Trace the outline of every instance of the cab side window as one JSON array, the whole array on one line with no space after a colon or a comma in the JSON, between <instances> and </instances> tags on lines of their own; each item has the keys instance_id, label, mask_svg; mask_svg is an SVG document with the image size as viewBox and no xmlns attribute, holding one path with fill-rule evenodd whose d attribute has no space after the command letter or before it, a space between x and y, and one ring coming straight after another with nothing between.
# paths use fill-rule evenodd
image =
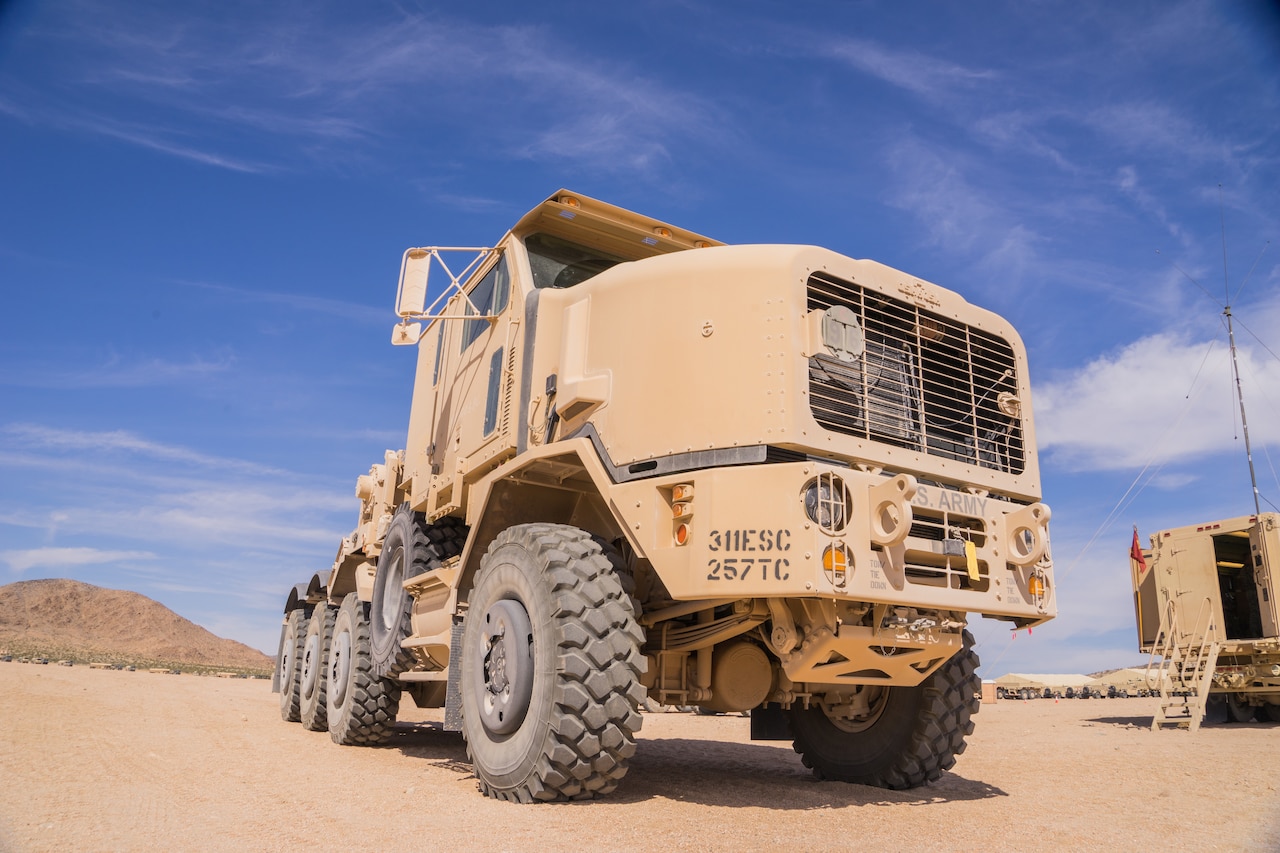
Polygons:
<instances>
[{"instance_id":1,"label":"cab side window","mask_svg":"<svg viewBox=\"0 0 1280 853\"><path fill-rule=\"evenodd\" d=\"M506 258L504 255L468 294L470 301L483 316L498 315L507 307L510 289L510 280ZM491 327L490 321L482 319L466 321L462 338L462 350L464 351L478 338ZM467 315L473 315L477 312L469 304L466 309Z\"/></svg>"}]
</instances>

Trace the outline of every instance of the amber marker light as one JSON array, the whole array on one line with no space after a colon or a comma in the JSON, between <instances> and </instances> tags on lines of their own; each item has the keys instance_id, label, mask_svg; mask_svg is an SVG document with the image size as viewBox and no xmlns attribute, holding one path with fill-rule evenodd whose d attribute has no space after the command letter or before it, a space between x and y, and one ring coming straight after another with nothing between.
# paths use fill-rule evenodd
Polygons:
<instances>
[{"instance_id":1,"label":"amber marker light","mask_svg":"<svg viewBox=\"0 0 1280 853\"><path fill-rule=\"evenodd\" d=\"M665 238L671 238L671 232L668 228L660 226L653 228L653 232L660 237Z\"/></svg>"},{"instance_id":2,"label":"amber marker light","mask_svg":"<svg viewBox=\"0 0 1280 853\"><path fill-rule=\"evenodd\" d=\"M689 527L687 523L681 523L675 526L674 537L676 545L682 546L687 544L689 537Z\"/></svg>"},{"instance_id":3,"label":"amber marker light","mask_svg":"<svg viewBox=\"0 0 1280 853\"><path fill-rule=\"evenodd\" d=\"M827 547L823 554L822 559L824 570L831 572L843 572L847 570L848 556L847 552L842 545L832 545Z\"/></svg>"},{"instance_id":4,"label":"amber marker light","mask_svg":"<svg viewBox=\"0 0 1280 853\"><path fill-rule=\"evenodd\" d=\"M565 205L572 208L580 208L581 204L578 198L571 196L564 196L560 198L560 202Z\"/></svg>"},{"instance_id":5,"label":"amber marker light","mask_svg":"<svg viewBox=\"0 0 1280 853\"><path fill-rule=\"evenodd\" d=\"M692 484L678 484L672 487L672 498L673 502L685 502L690 501L693 497L694 492Z\"/></svg>"},{"instance_id":6,"label":"amber marker light","mask_svg":"<svg viewBox=\"0 0 1280 853\"><path fill-rule=\"evenodd\" d=\"M673 518L680 518L690 516L692 513L691 505L687 503L676 503L672 505Z\"/></svg>"},{"instance_id":7,"label":"amber marker light","mask_svg":"<svg viewBox=\"0 0 1280 853\"><path fill-rule=\"evenodd\" d=\"M1043 580L1040 576L1032 575L1028 581L1028 591L1030 595L1038 597L1043 596L1045 592L1045 585Z\"/></svg>"}]
</instances>

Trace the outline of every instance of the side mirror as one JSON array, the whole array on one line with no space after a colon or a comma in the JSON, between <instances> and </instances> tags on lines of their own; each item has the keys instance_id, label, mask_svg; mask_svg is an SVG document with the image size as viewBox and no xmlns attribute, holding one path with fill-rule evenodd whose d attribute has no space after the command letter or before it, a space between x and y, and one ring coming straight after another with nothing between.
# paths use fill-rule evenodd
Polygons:
<instances>
[{"instance_id":1,"label":"side mirror","mask_svg":"<svg viewBox=\"0 0 1280 853\"><path fill-rule=\"evenodd\" d=\"M391 343L397 346L417 344L421 338L422 328L422 323L413 323L411 324L402 322L394 326Z\"/></svg>"},{"instance_id":2,"label":"side mirror","mask_svg":"<svg viewBox=\"0 0 1280 853\"><path fill-rule=\"evenodd\" d=\"M424 310L432 252L421 248L410 248L404 253L396 302L396 312L401 319L422 314Z\"/></svg>"}]
</instances>

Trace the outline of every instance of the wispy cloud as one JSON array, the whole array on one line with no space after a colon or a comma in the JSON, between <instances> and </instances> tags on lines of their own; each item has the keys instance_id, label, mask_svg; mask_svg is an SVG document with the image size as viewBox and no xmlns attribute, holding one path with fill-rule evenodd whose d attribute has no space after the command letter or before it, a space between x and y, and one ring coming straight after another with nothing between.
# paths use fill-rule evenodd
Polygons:
<instances>
[{"instance_id":1,"label":"wispy cloud","mask_svg":"<svg viewBox=\"0 0 1280 853\"><path fill-rule=\"evenodd\" d=\"M152 560L157 557L154 553L147 551L127 551L105 550L87 547L48 547L35 549L0 551L0 560L7 564L12 572L21 573L37 567L59 570L82 566L136 560Z\"/></svg>"},{"instance_id":2,"label":"wispy cloud","mask_svg":"<svg viewBox=\"0 0 1280 853\"><path fill-rule=\"evenodd\" d=\"M71 430L26 423L14 423L0 427L0 435L5 436L6 444L64 452L118 453L131 457L142 457L160 461L178 463L216 470L256 474L278 474L283 472L243 460L214 456L196 451L189 448L152 441L125 430L101 431Z\"/></svg>"},{"instance_id":3,"label":"wispy cloud","mask_svg":"<svg viewBox=\"0 0 1280 853\"><path fill-rule=\"evenodd\" d=\"M104 361L89 366L60 369L42 366L7 370L0 377L0 385L41 388L132 388L168 385L198 380L227 372L236 362L230 354L214 359L196 357L183 362L157 358L131 360L112 352Z\"/></svg>"},{"instance_id":4,"label":"wispy cloud","mask_svg":"<svg viewBox=\"0 0 1280 853\"><path fill-rule=\"evenodd\" d=\"M1149 155L1154 152L1173 157L1175 161L1182 162L1189 158L1198 162L1210 161L1223 162L1229 150L1222 141L1214 139L1207 131L1163 101L1148 100L1144 101L1126 101L1103 105L1084 114L1081 120L1122 150Z\"/></svg>"},{"instance_id":5,"label":"wispy cloud","mask_svg":"<svg viewBox=\"0 0 1280 853\"><path fill-rule=\"evenodd\" d=\"M1035 257L1035 246L1042 241L1030 225L1020 221L1010 207L1017 200L998 198L991 187L979 186L965 171L974 164L958 151L941 149L909 135L893 144L885 154L896 186L886 199L887 203L910 213L920 222L927 243L957 254L970 254L981 250L980 260L988 271L999 270L1010 276L1027 267Z\"/></svg>"},{"instance_id":6,"label":"wispy cloud","mask_svg":"<svg viewBox=\"0 0 1280 853\"><path fill-rule=\"evenodd\" d=\"M1079 165L1071 161L1064 152L1066 144L1058 141L1045 129L1048 124L1063 117L1059 112L1032 112L1016 109L1011 109L991 114L985 114L974 118L970 126L972 133L976 139L998 150L1013 153L1019 156L1029 154L1051 163L1064 173L1078 174L1083 171Z\"/></svg>"},{"instance_id":7,"label":"wispy cloud","mask_svg":"<svg viewBox=\"0 0 1280 853\"><path fill-rule=\"evenodd\" d=\"M281 305L295 312L308 312L338 317L372 325L388 325L394 321L395 316L390 306L383 310L356 303L303 294L261 290L252 290L215 283L179 280L178 285L219 293L243 302Z\"/></svg>"},{"instance_id":8,"label":"wispy cloud","mask_svg":"<svg viewBox=\"0 0 1280 853\"><path fill-rule=\"evenodd\" d=\"M250 584L284 590L296 575L326 568L341 537L351 528L358 502L339 484L238 459L217 456L125 431L76 431L31 424L12 424L0 429L0 446L26 448L25 453L0 453L0 478L13 483L33 472L74 481L76 488L42 491L35 500L19 500L15 494L0 495L0 524L11 547L0 558L15 571L43 570L70 576L77 567L149 558L151 562L114 568L144 579L151 588Z\"/></svg>"},{"instance_id":9,"label":"wispy cloud","mask_svg":"<svg viewBox=\"0 0 1280 853\"><path fill-rule=\"evenodd\" d=\"M816 54L836 60L888 83L930 100L939 100L960 89L970 89L976 85L999 80L1000 75L992 69L972 68L913 51L894 50L873 41L848 37L817 42Z\"/></svg>"},{"instance_id":10,"label":"wispy cloud","mask_svg":"<svg viewBox=\"0 0 1280 853\"><path fill-rule=\"evenodd\" d=\"M597 169L648 169L664 164L671 141L720 136L727 119L713 103L650 78L612 57L580 52L568 60L550 30L529 26L480 26L447 20L441 15L405 14L342 24L288 14L265 15L251 31L218 20L113 11L110 15L87 4L63 26L36 34L72 57L77 72L54 85L76 96L52 96L49 88L4 96L0 110L48 125L94 133L216 167L248 172L297 168L299 151L320 165L372 160L384 138L408 133L429 141L471 136L478 126L489 130L473 140L493 156L574 162ZM133 120L103 118L80 93L94 91L113 106L112 116L133 115ZM492 108L502 104L504 121L490 122ZM256 157L236 154L252 139ZM277 161L262 161L262 151L280 151Z\"/></svg>"},{"instance_id":11,"label":"wispy cloud","mask_svg":"<svg viewBox=\"0 0 1280 853\"><path fill-rule=\"evenodd\" d=\"M1152 216L1164 226L1168 231L1184 248L1191 244L1183 228L1171 219L1165 207L1140 181L1137 169L1132 165L1124 165L1117 171L1116 184L1122 194L1129 198L1142 210Z\"/></svg>"}]
</instances>

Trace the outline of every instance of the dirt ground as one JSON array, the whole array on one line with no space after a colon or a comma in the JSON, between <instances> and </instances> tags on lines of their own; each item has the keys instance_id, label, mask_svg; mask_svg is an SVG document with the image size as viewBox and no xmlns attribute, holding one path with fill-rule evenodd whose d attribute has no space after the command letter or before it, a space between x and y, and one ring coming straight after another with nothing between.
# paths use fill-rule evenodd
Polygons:
<instances>
[{"instance_id":1,"label":"dirt ground","mask_svg":"<svg viewBox=\"0 0 1280 853\"><path fill-rule=\"evenodd\" d=\"M1280 725L1209 725L1197 732L1149 732L1152 699L1006 702L983 706L967 751L939 783L907 793L813 780L786 743L751 743L744 717L647 714L632 769L614 796L589 804L522 806L485 800L476 790L460 735L442 732L440 711L419 711L406 699L395 740L384 748L336 747L327 736L281 722L269 682L0 663L0 849L18 851L115 850L325 850L358 849L511 851L832 849L1021 850L1097 849L1280 850Z\"/></svg>"}]
</instances>

